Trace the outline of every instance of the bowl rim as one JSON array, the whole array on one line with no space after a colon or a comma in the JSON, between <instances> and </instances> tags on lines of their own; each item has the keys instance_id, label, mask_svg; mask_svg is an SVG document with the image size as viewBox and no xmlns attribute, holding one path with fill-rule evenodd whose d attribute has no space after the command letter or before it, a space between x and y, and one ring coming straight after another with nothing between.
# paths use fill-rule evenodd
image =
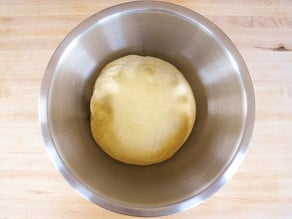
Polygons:
<instances>
[{"instance_id":1,"label":"bowl rim","mask_svg":"<svg viewBox=\"0 0 292 219\"><path fill-rule=\"evenodd\" d=\"M50 60L44 75L41 86L39 100L39 120L44 141L49 155L55 166L72 187L84 197L96 204L106 209L119 213L135 216L161 216L168 215L189 209L200 204L212 195L224 185L235 173L238 169L243 159L251 139L254 126L255 116L255 97L252 82L246 65L242 57L237 49L230 39L214 24L206 18L196 12L182 6L171 3L156 1L135 1L120 4L107 8L91 16L77 26L64 38L55 51ZM88 188L80 182L78 178L73 174L62 159L56 148L56 144L52 135L48 118L48 105L51 85L59 59L69 44L85 30L89 28L94 24L109 16L126 12L140 11L158 11L180 16L192 22L195 22L202 26L215 35L217 40L223 45L236 62L243 82L245 103L246 107L246 113L244 130L237 150L227 166L217 177L214 181L199 193L189 198L176 203L163 206L151 207L136 207L117 203L99 194L95 194Z\"/></svg>"}]
</instances>

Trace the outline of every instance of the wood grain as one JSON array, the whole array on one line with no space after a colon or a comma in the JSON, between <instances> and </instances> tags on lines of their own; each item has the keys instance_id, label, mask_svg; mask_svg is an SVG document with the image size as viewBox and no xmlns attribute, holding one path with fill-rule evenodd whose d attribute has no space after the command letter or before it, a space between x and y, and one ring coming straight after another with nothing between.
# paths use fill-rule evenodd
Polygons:
<instances>
[{"instance_id":1,"label":"wood grain","mask_svg":"<svg viewBox=\"0 0 292 219\"><path fill-rule=\"evenodd\" d=\"M47 64L54 50L67 33L89 16L105 8L123 2L113 0L109 1L79 0L72 1L28 0L0 0L0 166L0 218L132 218L107 211L87 201L71 188L54 167L45 149L38 122L38 99L41 81ZM292 51L292 0L286 0L238 0L222 0L218 1L204 0L193 1L181 0L171 2L185 6L202 14L219 26L231 39L238 48L246 62L253 80L256 98L256 121L253 137L246 157L240 169L230 182L212 197L198 207L165 218L288 218L292 217Z\"/></svg>"}]
</instances>

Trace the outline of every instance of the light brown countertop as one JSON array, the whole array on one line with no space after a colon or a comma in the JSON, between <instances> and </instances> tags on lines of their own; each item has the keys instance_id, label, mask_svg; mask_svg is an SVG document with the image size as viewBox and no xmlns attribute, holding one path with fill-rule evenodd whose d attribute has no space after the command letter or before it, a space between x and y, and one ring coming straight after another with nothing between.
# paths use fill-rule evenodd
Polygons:
<instances>
[{"instance_id":1,"label":"light brown countertop","mask_svg":"<svg viewBox=\"0 0 292 219\"><path fill-rule=\"evenodd\" d=\"M0 0L0 218L106 218L132 218L108 211L95 205L81 197L63 178L54 167L45 148L38 121L38 99L41 81L47 64L56 47L69 31L89 16L109 6L122 2L117 0L105 1L88 0L82 1L33 0L21 1ZM172 2L188 7L205 16L215 23L228 35L238 48L247 63L254 85L256 100L256 119L253 137L245 159L237 173L223 188L201 205L187 211L162 218L272 218L292 218L292 0L263 0L259 1L249 0L230 1L226 0L214 1L200 1L173 0Z\"/></svg>"}]
</instances>

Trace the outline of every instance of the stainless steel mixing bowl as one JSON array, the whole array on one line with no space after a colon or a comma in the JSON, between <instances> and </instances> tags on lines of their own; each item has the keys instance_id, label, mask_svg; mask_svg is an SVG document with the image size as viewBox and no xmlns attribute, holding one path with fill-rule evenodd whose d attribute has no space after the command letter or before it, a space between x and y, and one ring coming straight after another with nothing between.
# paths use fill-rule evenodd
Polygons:
<instances>
[{"instance_id":1,"label":"stainless steel mixing bowl","mask_svg":"<svg viewBox=\"0 0 292 219\"><path fill-rule=\"evenodd\" d=\"M53 55L46 70L41 88L39 111L42 131L48 151L57 167L70 184L84 196L96 204L113 211L136 216L154 216L171 214L197 205L214 193L228 181L238 168L249 143L253 128L255 112L254 92L247 68L241 56L227 36L212 23L200 15L183 7L167 3L147 1L126 3L106 9L90 17L74 29L62 42ZM99 147L92 138L89 122L90 118L89 103L94 83L99 71L107 62L128 54L136 54L153 56L169 61L182 71L192 88L197 102L197 119L192 133L187 141L174 157L159 164L147 166L126 165L110 158Z\"/></svg>"}]
</instances>

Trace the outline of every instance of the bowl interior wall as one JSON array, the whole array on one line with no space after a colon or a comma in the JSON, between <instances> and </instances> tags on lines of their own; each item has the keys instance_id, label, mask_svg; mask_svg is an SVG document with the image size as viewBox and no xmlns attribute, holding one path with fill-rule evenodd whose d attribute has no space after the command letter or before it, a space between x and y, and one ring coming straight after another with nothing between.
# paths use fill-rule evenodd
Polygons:
<instances>
[{"instance_id":1,"label":"bowl interior wall","mask_svg":"<svg viewBox=\"0 0 292 219\"><path fill-rule=\"evenodd\" d=\"M73 40L63 54L57 66L49 96L49 111L50 130L53 136L59 154L73 174L77 179L94 193L103 197L131 206L162 206L186 199L200 192L216 179L233 158L243 132L246 113L245 95L239 71L237 66L227 50L221 46L216 38L207 28L200 24L182 17L162 11L139 13L134 11L122 13L104 18L82 33L78 38ZM100 149L91 136L89 121L90 117L89 105L94 83L101 68L107 63L117 58L129 54L137 54L157 57L173 63L184 75L192 87L197 103L197 118L193 131L184 146L176 153L174 157L162 163L143 167L124 164L114 160L108 156Z\"/></svg>"}]
</instances>

